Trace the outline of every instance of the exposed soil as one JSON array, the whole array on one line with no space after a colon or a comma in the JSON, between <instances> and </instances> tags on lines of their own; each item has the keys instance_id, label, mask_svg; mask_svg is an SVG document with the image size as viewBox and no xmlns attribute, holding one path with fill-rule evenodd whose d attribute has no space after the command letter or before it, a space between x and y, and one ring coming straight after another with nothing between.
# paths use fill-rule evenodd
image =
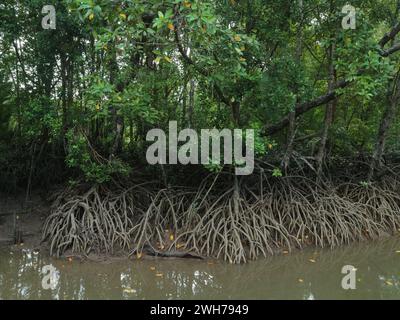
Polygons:
<instances>
[{"instance_id":1,"label":"exposed soil","mask_svg":"<svg viewBox=\"0 0 400 320\"><path fill-rule=\"evenodd\" d=\"M41 229L44 221L49 213L49 205L38 195L33 195L28 203L24 206L25 201L24 196L8 196L0 193L0 247L10 247L14 249L21 247L35 249L43 251L46 250L46 246L41 244ZM17 225L22 237L22 243L15 245L15 220L17 220Z\"/></svg>"}]
</instances>

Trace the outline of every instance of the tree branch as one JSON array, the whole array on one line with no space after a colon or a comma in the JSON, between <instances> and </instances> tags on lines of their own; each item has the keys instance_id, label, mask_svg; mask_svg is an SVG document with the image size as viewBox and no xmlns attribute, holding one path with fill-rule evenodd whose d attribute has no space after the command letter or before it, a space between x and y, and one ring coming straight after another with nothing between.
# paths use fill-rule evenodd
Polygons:
<instances>
[{"instance_id":1,"label":"tree branch","mask_svg":"<svg viewBox=\"0 0 400 320\"><path fill-rule=\"evenodd\" d=\"M295 113L296 117L298 117L306 112L315 108L319 106L324 105L338 97L337 96L337 89L341 89L346 87L352 82L344 80L340 80L342 81L337 82L332 92L329 92L311 101L303 103L296 105L295 109ZM397 44L386 50L383 50L383 47L391 40L393 40L400 31L400 23L397 23L391 30L390 32L386 33L383 37L379 42L380 47L381 45L380 55L383 57L387 57L396 52L400 50L400 44ZM265 126L262 132L267 135L272 135L280 131L286 127L290 122L290 115L291 114L287 115L278 122L276 124ZM357 73L360 75L366 71L361 70Z\"/></svg>"},{"instance_id":2,"label":"tree branch","mask_svg":"<svg viewBox=\"0 0 400 320\"><path fill-rule=\"evenodd\" d=\"M177 46L178 50L184 61L186 63L193 66L197 72L206 77L209 77L209 73L204 69L200 68L187 54L180 40L180 31L177 17L179 16L178 5L175 6L174 29L174 34L175 42ZM218 85L214 83L214 87L217 94L220 100L225 104L231 107L233 107L232 106L229 99L225 96L222 90Z\"/></svg>"}]
</instances>

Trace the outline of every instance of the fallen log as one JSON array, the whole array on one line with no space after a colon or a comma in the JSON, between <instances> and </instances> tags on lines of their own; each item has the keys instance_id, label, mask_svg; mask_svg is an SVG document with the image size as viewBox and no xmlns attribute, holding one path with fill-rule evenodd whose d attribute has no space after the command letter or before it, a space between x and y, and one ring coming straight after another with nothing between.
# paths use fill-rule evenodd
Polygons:
<instances>
[{"instance_id":1,"label":"fallen log","mask_svg":"<svg viewBox=\"0 0 400 320\"><path fill-rule=\"evenodd\" d=\"M198 255L190 252L184 251L173 250L161 251L155 249L151 246L146 244L143 248L142 252L150 256L168 258L181 258L198 259L203 261L204 257ZM136 250L132 253L134 254L137 252Z\"/></svg>"}]
</instances>

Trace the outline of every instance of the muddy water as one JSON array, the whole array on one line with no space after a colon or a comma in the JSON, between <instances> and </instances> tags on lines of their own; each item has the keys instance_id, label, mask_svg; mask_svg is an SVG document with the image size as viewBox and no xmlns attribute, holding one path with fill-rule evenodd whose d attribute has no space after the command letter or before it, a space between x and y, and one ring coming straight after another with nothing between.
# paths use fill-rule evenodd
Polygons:
<instances>
[{"instance_id":1,"label":"muddy water","mask_svg":"<svg viewBox=\"0 0 400 320\"><path fill-rule=\"evenodd\" d=\"M0 250L0 299L400 299L400 239L391 239L375 243L360 244L333 250L308 250L261 260L244 265L234 266L219 262L180 260L120 261L109 263L97 263L51 259L23 248L21 251ZM357 290L347 291L343 290L341 284L343 276L340 271L344 265L352 265L356 268ZM42 267L50 264L54 266L53 289L42 289Z\"/></svg>"}]
</instances>

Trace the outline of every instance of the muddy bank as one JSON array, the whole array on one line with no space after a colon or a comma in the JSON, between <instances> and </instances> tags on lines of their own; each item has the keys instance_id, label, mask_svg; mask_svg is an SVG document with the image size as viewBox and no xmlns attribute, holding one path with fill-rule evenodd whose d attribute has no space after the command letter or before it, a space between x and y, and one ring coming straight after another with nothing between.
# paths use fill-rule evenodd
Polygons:
<instances>
[{"instance_id":1,"label":"muddy bank","mask_svg":"<svg viewBox=\"0 0 400 320\"><path fill-rule=\"evenodd\" d=\"M24 196L13 196L2 194L0 194L0 247L10 247L17 250L20 247L38 250L46 250L46 245L41 244L41 232L43 224L50 211L50 204L38 194L34 194L26 204ZM16 229L20 235L16 240Z\"/></svg>"}]
</instances>

